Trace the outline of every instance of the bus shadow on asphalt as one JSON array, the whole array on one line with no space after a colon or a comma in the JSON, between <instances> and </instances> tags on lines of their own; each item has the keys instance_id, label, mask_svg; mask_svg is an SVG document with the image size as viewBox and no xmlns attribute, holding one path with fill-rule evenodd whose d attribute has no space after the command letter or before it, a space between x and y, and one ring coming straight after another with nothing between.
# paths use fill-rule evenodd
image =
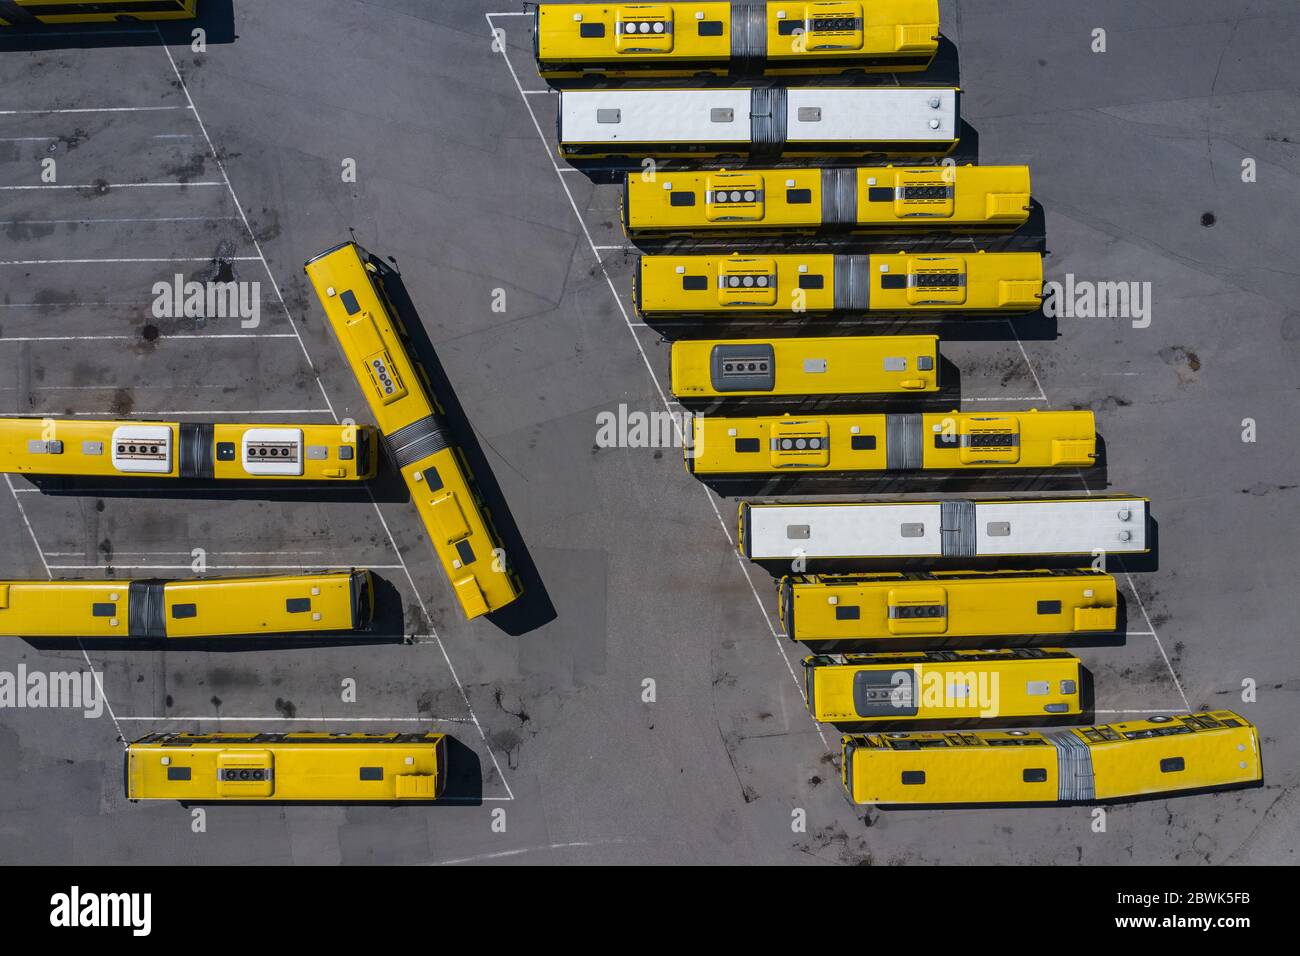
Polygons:
<instances>
[{"instance_id":1,"label":"bus shadow on asphalt","mask_svg":"<svg viewBox=\"0 0 1300 956\"><path fill-rule=\"evenodd\" d=\"M141 21L124 14L115 22L79 24L52 24L0 28L0 52L35 51L156 46L161 42L169 46L191 47L196 29L204 30L204 42L209 45L231 44L238 38L234 26L233 0L199 0L197 17L184 20Z\"/></svg>"},{"instance_id":2,"label":"bus shadow on asphalt","mask_svg":"<svg viewBox=\"0 0 1300 956\"><path fill-rule=\"evenodd\" d=\"M199 479L170 479L164 482L156 479L109 476L55 476L23 475L44 495L107 498L143 498L151 500L272 500L286 502L366 503L372 495L377 501L397 503L409 501L409 494L386 455L381 454L378 475L368 481L330 482L267 480L222 481Z\"/></svg>"},{"instance_id":3,"label":"bus shadow on asphalt","mask_svg":"<svg viewBox=\"0 0 1300 956\"><path fill-rule=\"evenodd\" d=\"M391 272L385 273L383 287L404 327L408 347L427 373L432 393L441 407L441 417L468 464L484 506L489 513L509 565L517 576L523 593L514 601L485 618L510 636L522 636L557 618L557 612L495 476L484 454L476 433L431 343L402 279L396 260L389 258Z\"/></svg>"}]
</instances>

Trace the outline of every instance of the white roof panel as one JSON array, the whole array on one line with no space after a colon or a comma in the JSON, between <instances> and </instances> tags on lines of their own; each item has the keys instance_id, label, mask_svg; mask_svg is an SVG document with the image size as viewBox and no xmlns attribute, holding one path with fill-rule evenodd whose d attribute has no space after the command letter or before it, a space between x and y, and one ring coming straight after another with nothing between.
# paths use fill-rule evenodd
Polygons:
<instances>
[{"instance_id":1,"label":"white roof panel","mask_svg":"<svg viewBox=\"0 0 1300 956\"><path fill-rule=\"evenodd\" d=\"M977 555L998 556L1022 554L1089 554L1095 550L1113 553L1139 553L1146 550L1146 502L1141 499L1094 498L1075 501L1036 501L976 503L976 539ZM1130 540L1122 540L1125 533Z\"/></svg>"},{"instance_id":2,"label":"white roof panel","mask_svg":"<svg viewBox=\"0 0 1300 956\"><path fill-rule=\"evenodd\" d=\"M888 557L924 557L941 555L940 526L940 506L936 503L896 504L865 505L751 506L748 534L749 555L755 559L791 559L801 554L811 558L851 557L861 555L876 555ZM904 525L912 535L904 536Z\"/></svg>"},{"instance_id":3,"label":"white roof panel","mask_svg":"<svg viewBox=\"0 0 1300 956\"><path fill-rule=\"evenodd\" d=\"M561 132L564 143L588 143L690 141L747 143L750 138L750 92L748 88L705 90L564 90L560 97Z\"/></svg>"},{"instance_id":4,"label":"white roof panel","mask_svg":"<svg viewBox=\"0 0 1300 956\"><path fill-rule=\"evenodd\" d=\"M880 89L806 88L789 88L787 107L787 141L793 143L816 141L879 141L946 142L958 137L957 91L953 89L896 88Z\"/></svg>"},{"instance_id":5,"label":"white roof panel","mask_svg":"<svg viewBox=\"0 0 1300 956\"><path fill-rule=\"evenodd\" d=\"M837 504L751 504L746 540L748 556L758 560L787 560L801 555L810 558L877 557L944 557L943 517L940 502L864 502ZM975 557L1108 553L1140 553L1147 550L1147 502L1141 498L1099 497L1092 498L965 501L966 519L953 515L947 519L958 523L947 532L953 537L965 523L965 547L969 547L969 521L973 518ZM962 538L950 537L950 549Z\"/></svg>"}]
</instances>

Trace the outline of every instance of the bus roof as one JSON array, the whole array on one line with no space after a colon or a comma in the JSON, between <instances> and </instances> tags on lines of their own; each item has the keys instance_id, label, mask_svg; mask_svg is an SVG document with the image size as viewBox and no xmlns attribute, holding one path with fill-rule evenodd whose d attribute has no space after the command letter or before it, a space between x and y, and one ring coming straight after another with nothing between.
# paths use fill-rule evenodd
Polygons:
<instances>
[{"instance_id":1,"label":"bus roof","mask_svg":"<svg viewBox=\"0 0 1300 956\"><path fill-rule=\"evenodd\" d=\"M1075 499L1009 499L976 501L964 500L817 504L751 503L743 532L747 556L757 559L787 559L800 554L812 558L882 557L886 558L981 557L1046 554L1089 554L1096 550L1118 553L1140 553L1147 550L1147 500L1133 497L1101 496Z\"/></svg>"},{"instance_id":2,"label":"bus roof","mask_svg":"<svg viewBox=\"0 0 1300 956\"><path fill-rule=\"evenodd\" d=\"M693 90L627 89L565 90L559 95L561 141L589 143L639 142L725 142L746 143L751 140L751 88ZM774 91L784 95L786 119L783 137L790 142L859 141L952 142L958 135L958 91L954 88L904 88L868 89L808 87Z\"/></svg>"}]
</instances>

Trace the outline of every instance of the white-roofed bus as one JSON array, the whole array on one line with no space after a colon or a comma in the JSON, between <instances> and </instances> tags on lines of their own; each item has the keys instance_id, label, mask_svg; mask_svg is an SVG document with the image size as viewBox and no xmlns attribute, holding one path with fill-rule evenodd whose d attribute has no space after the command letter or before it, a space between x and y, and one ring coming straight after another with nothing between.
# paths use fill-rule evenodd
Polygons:
<instances>
[{"instance_id":1,"label":"white-roofed bus","mask_svg":"<svg viewBox=\"0 0 1300 956\"><path fill-rule=\"evenodd\" d=\"M557 135L560 155L569 160L604 160L621 167L641 169L644 159L685 159L727 163L812 159L845 159L868 156L943 157L955 150L961 133L958 88L909 88L755 87L751 88L563 90L558 96Z\"/></svg>"},{"instance_id":2,"label":"white-roofed bus","mask_svg":"<svg viewBox=\"0 0 1300 956\"><path fill-rule=\"evenodd\" d=\"M738 511L738 549L741 555L754 560L909 559L992 559L1035 556L1134 555L1148 552L1148 499L1113 494L1068 498L1016 498L826 502L741 502Z\"/></svg>"}]
</instances>

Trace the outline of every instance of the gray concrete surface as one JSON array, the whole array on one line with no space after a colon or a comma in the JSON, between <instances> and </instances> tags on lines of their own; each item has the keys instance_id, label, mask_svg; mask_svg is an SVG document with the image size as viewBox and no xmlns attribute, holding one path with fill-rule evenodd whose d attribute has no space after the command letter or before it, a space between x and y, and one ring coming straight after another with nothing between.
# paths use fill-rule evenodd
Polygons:
<instances>
[{"instance_id":1,"label":"gray concrete surface","mask_svg":"<svg viewBox=\"0 0 1300 956\"><path fill-rule=\"evenodd\" d=\"M803 651L775 632L769 575L739 562L729 542L735 500L719 499L681 470L677 449L594 449L598 412L663 409L668 346L630 314L627 245L617 226L617 190L555 165L552 98L533 72L526 18L492 17L508 41L504 56L491 46L492 2L237 0L232 38L198 54L151 31L0 54L0 413L311 419L367 415L300 270L304 258L348 236L395 261L554 606L554 619L521 634L459 616L410 506L389 496L331 501L287 493L177 497L45 492L19 478L0 490L4 576L187 574L191 548L207 548L210 569L370 565L396 589L393 641L370 647L144 652L0 642L0 670L95 668L113 711L95 720L67 710L0 710L0 861L92 863L1165 863L1294 862L1297 700L1295 507L1300 283L1295 263L1300 127L1295 50L1300 14L1291 2L943 2L943 29L959 52L965 111L984 163L1029 162L1047 221L1049 277L1152 282L1155 311L1149 329L1110 319L1030 319L944 344L970 408L1093 407L1108 451L1107 487L1151 496L1161 532L1158 568L1124 577L1130 632L1123 646L1080 650L1096 679L1098 720L1187 707L1237 707L1262 727L1267 784L1261 789L1114 806L1100 834L1088 808L886 812L849 806L837 784L837 732L808 718L794 677ZM452 732L481 782L481 797L438 807L209 807L203 834L179 804L128 804L120 794L120 741L154 730L235 727L243 717L267 728L425 726ZM147 311L154 280L203 273L221 243L233 243L237 277L263 281L263 324L240 339L234 323L156 322ZM47 156L70 189L34 189ZM340 701L340 681L357 679L358 703ZM1242 158L1257 160L1258 182L1241 182ZM1258 703L1239 701L1245 678L1259 683ZM1107 53L1090 52L1093 28L1107 30ZM1246 417L1259 423L1256 444L1239 440ZM357 160L357 183L341 182L343 159ZM791 832L795 809L807 811L807 833ZM657 702L641 702L643 680L655 680ZM505 289L506 312L492 311L493 290Z\"/></svg>"}]
</instances>

